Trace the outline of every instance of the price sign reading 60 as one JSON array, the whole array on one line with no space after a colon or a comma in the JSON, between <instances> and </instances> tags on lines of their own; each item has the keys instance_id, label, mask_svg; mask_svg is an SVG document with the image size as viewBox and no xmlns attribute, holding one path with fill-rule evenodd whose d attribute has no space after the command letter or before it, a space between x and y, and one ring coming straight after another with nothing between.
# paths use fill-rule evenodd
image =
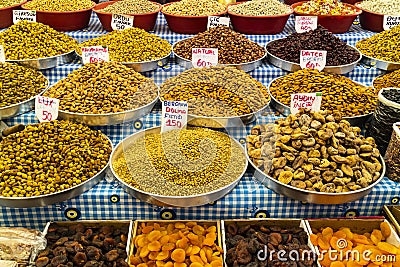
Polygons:
<instances>
[{"instance_id":1,"label":"price sign reading 60","mask_svg":"<svg viewBox=\"0 0 400 267\"><path fill-rule=\"evenodd\" d=\"M316 69L320 71L321 71L325 68L327 51L321 50L301 50L300 53L300 65L302 69L306 68L311 69Z\"/></svg>"},{"instance_id":2,"label":"price sign reading 60","mask_svg":"<svg viewBox=\"0 0 400 267\"><path fill-rule=\"evenodd\" d=\"M193 67L198 68L214 66L218 64L218 49L216 48L193 48L192 51L192 61Z\"/></svg>"}]
</instances>

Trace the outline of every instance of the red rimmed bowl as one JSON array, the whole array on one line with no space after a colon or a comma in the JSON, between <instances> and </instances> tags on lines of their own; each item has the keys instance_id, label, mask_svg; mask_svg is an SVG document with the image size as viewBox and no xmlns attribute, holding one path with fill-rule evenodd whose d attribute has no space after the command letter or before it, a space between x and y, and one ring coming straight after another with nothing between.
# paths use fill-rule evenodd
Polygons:
<instances>
[{"instance_id":1,"label":"red rimmed bowl","mask_svg":"<svg viewBox=\"0 0 400 267\"><path fill-rule=\"evenodd\" d=\"M161 10L166 20L171 31L178 33L187 34L196 34L207 30L208 16L188 16L174 15L167 13L165 13ZM209 16L221 16L226 14L227 10L223 10L225 11L215 14ZM163 7L173 4L174 3L168 3L163 5Z\"/></svg>"},{"instance_id":2,"label":"red rimmed bowl","mask_svg":"<svg viewBox=\"0 0 400 267\"><path fill-rule=\"evenodd\" d=\"M233 12L229 11L229 6L239 5L244 3L242 2L240 3L230 4L228 7L228 14L232 23L233 29L238 32L245 34L276 34L282 32L286 24L289 17L293 12L293 10L289 5L291 12L286 14L271 16L249 16L237 14Z\"/></svg>"},{"instance_id":3,"label":"red rimmed bowl","mask_svg":"<svg viewBox=\"0 0 400 267\"><path fill-rule=\"evenodd\" d=\"M317 15L318 17L318 23L333 33L344 33L348 31L356 17L362 13L362 10L356 6L345 3L342 3L346 6L356 10L356 14L342 15ZM293 4L292 6L295 15L304 16L314 16L316 15L297 12L296 12L295 8L307 2L308 1L304 1Z\"/></svg>"},{"instance_id":4,"label":"red rimmed bowl","mask_svg":"<svg viewBox=\"0 0 400 267\"><path fill-rule=\"evenodd\" d=\"M0 8L0 29L9 27L10 26L13 24L13 10L17 10L20 9L21 5L25 4L27 1L25 0L18 4L2 8Z\"/></svg>"},{"instance_id":5,"label":"red rimmed bowl","mask_svg":"<svg viewBox=\"0 0 400 267\"><path fill-rule=\"evenodd\" d=\"M141 14L123 14L126 15L134 16L133 26L139 28L146 30L144 31L149 31L153 30L156 23L157 17L162 8L161 4L155 2L151 2L158 6L157 10L153 12ZM109 5L113 4L118 1L110 1L101 3L96 5L93 9L100 21L103 27L107 31L112 31L111 22L112 18L112 14L100 11Z\"/></svg>"},{"instance_id":6,"label":"red rimmed bowl","mask_svg":"<svg viewBox=\"0 0 400 267\"><path fill-rule=\"evenodd\" d=\"M96 3L92 1L92 7L83 10L73 11L60 12L56 11L44 11L36 10L36 21L47 25L58 31L70 31L79 30L87 27L89 23L92 10ZM31 9L25 8L23 4L22 8L26 10L30 10Z\"/></svg>"},{"instance_id":7,"label":"red rimmed bowl","mask_svg":"<svg viewBox=\"0 0 400 267\"><path fill-rule=\"evenodd\" d=\"M376 13L365 9L360 6L360 2L358 2L354 5L363 11L361 15L360 13L359 20L362 28L367 30L376 32L380 32L384 30L383 28L384 14Z\"/></svg>"},{"instance_id":8,"label":"red rimmed bowl","mask_svg":"<svg viewBox=\"0 0 400 267\"><path fill-rule=\"evenodd\" d=\"M298 2L305 1L303 0L284 0L284 3L288 5L291 5Z\"/></svg>"}]
</instances>

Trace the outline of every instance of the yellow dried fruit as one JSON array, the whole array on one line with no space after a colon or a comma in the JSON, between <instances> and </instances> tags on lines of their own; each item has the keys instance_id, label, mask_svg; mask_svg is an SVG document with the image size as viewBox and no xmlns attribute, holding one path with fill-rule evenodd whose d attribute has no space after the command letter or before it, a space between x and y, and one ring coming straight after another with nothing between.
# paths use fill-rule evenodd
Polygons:
<instances>
[{"instance_id":1,"label":"yellow dried fruit","mask_svg":"<svg viewBox=\"0 0 400 267\"><path fill-rule=\"evenodd\" d=\"M380 225L380 227L383 237L388 238L391 234L391 228L389 224L390 223L384 222L383 221Z\"/></svg>"},{"instance_id":2,"label":"yellow dried fruit","mask_svg":"<svg viewBox=\"0 0 400 267\"><path fill-rule=\"evenodd\" d=\"M162 236L160 231L156 230L154 230L150 232L147 236L147 238L150 242L155 241L161 238L161 236Z\"/></svg>"},{"instance_id":3,"label":"yellow dried fruit","mask_svg":"<svg viewBox=\"0 0 400 267\"><path fill-rule=\"evenodd\" d=\"M185 260L186 255L185 250L181 249L182 248L178 248L173 251L172 251L171 255L171 259L177 263L183 263Z\"/></svg>"}]
</instances>

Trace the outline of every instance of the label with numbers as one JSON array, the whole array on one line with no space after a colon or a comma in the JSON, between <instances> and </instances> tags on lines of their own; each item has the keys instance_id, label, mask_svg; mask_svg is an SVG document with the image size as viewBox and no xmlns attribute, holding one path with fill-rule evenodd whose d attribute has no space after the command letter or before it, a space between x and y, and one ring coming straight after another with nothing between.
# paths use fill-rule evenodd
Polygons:
<instances>
[{"instance_id":1,"label":"label with numbers","mask_svg":"<svg viewBox=\"0 0 400 267\"><path fill-rule=\"evenodd\" d=\"M101 62L108 62L109 60L108 46L91 46L89 47L83 47L81 48L82 54L82 60L83 64Z\"/></svg>"},{"instance_id":2,"label":"label with numbers","mask_svg":"<svg viewBox=\"0 0 400 267\"><path fill-rule=\"evenodd\" d=\"M0 63L4 63L5 61L5 53L3 45L0 45Z\"/></svg>"},{"instance_id":3,"label":"label with numbers","mask_svg":"<svg viewBox=\"0 0 400 267\"><path fill-rule=\"evenodd\" d=\"M301 33L316 29L317 27L318 16L295 16L295 29L297 33Z\"/></svg>"},{"instance_id":4,"label":"label with numbers","mask_svg":"<svg viewBox=\"0 0 400 267\"><path fill-rule=\"evenodd\" d=\"M218 48L192 48L192 63L195 68L197 68L215 66L218 64Z\"/></svg>"},{"instance_id":5,"label":"label with numbers","mask_svg":"<svg viewBox=\"0 0 400 267\"><path fill-rule=\"evenodd\" d=\"M117 14L112 14L111 26L113 30L122 30L133 27L134 17L132 16Z\"/></svg>"},{"instance_id":6,"label":"label with numbers","mask_svg":"<svg viewBox=\"0 0 400 267\"><path fill-rule=\"evenodd\" d=\"M163 101L162 102L162 111L161 128L161 132L164 132L175 129L181 129L185 127L187 123L188 105L186 101L171 101L165 100Z\"/></svg>"},{"instance_id":7,"label":"label with numbers","mask_svg":"<svg viewBox=\"0 0 400 267\"><path fill-rule=\"evenodd\" d=\"M36 10L13 10L13 22L15 25L18 21L22 20L25 20L33 22L36 22Z\"/></svg>"},{"instance_id":8,"label":"label with numbers","mask_svg":"<svg viewBox=\"0 0 400 267\"><path fill-rule=\"evenodd\" d=\"M308 68L311 69L316 69L320 71L321 71L325 68L326 64L326 59L327 51L321 50L301 50L300 53L300 65L302 69Z\"/></svg>"},{"instance_id":9,"label":"label with numbers","mask_svg":"<svg viewBox=\"0 0 400 267\"><path fill-rule=\"evenodd\" d=\"M315 93L303 93L291 94L291 99L290 110L292 114L296 114L301 109L308 109L314 111L319 111L321 106L322 98L322 94L321 92L317 92Z\"/></svg>"},{"instance_id":10,"label":"label with numbers","mask_svg":"<svg viewBox=\"0 0 400 267\"><path fill-rule=\"evenodd\" d=\"M394 27L398 25L400 25L400 16L394 16L384 15L383 24L383 29L385 30L389 30Z\"/></svg>"},{"instance_id":11,"label":"label with numbers","mask_svg":"<svg viewBox=\"0 0 400 267\"><path fill-rule=\"evenodd\" d=\"M40 122L48 122L54 120L56 120L58 116L59 104L59 99L46 97L42 96L37 96L35 100L35 114L37 118L38 118Z\"/></svg>"},{"instance_id":12,"label":"label with numbers","mask_svg":"<svg viewBox=\"0 0 400 267\"><path fill-rule=\"evenodd\" d=\"M220 26L220 25L229 27L230 25L230 19L228 17L210 16L209 15L208 20L207 29L211 29L209 28Z\"/></svg>"}]
</instances>

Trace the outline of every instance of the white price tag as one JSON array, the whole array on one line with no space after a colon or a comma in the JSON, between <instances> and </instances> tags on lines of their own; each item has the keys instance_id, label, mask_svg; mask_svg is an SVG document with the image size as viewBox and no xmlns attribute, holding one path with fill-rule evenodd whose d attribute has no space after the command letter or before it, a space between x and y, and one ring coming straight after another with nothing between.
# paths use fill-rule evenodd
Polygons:
<instances>
[{"instance_id":1,"label":"white price tag","mask_svg":"<svg viewBox=\"0 0 400 267\"><path fill-rule=\"evenodd\" d=\"M111 26L113 30L122 30L133 27L134 17L132 16L117 14L112 14Z\"/></svg>"},{"instance_id":2,"label":"white price tag","mask_svg":"<svg viewBox=\"0 0 400 267\"><path fill-rule=\"evenodd\" d=\"M316 16L295 16L295 29L297 33L301 33L316 29L318 24L318 17Z\"/></svg>"},{"instance_id":3,"label":"white price tag","mask_svg":"<svg viewBox=\"0 0 400 267\"><path fill-rule=\"evenodd\" d=\"M215 66L218 64L218 48L192 48L192 63L195 68L197 68Z\"/></svg>"},{"instance_id":4,"label":"white price tag","mask_svg":"<svg viewBox=\"0 0 400 267\"><path fill-rule=\"evenodd\" d=\"M33 22L36 22L36 10L13 10L13 22L15 25L18 21L22 20L25 20Z\"/></svg>"},{"instance_id":5,"label":"white price tag","mask_svg":"<svg viewBox=\"0 0 400 267\"><path fill-rule=\"evenodd\" d=\"M383 24L383 29L385 30L389 30L398 25L400 25L400 16L394 16L384 15Z\"/></svg>"},{"instance_id":6,"label":"white price tag","mask_svg":"<svg viewBox=\"0 0 400 267\"><path fill-rule=\"evenodd\" d=\"M81 48L82 54L82 62L83 64L101 62L108 62L109 60L108 46L91 46L89 47L83 47Z\"/></svg>"},{"instance_id":7,"label":"white price tag","mask_svg":"<svg viewBox=\"0 0 400 267\"><path fill-rule=\"evenodd\" d=\"M320 71L321 71L325 68L326 64L326 59L327 51L321 50L301 50L300 53L300 65L302 69L308 68L311 69L316 69Z\"/></svg>"},{"instance_id":8,"label":"white price tag","mask_svg":"<svg viewBox=\"0 0 400 267\"><path fill-rule=\"evenodd\" d=\"M5 61L5 55L4 46L2 45L0 45L0 63L4 63Z\"/></svg>"},{"instance_id":9,"label":"white price tag","mask_svg":"<svg viewBox=\"0 0 400 267\"><path fill-rule=\"evenodd\" d=\"M186 127L187 122L188 106L187 102L183 101L171 101L165 100L163 101L162 102L162 109L161 128L161 132L164 132L175 129L181 129L185 127Z\"/></svg>"},{"instance_id":10,"label":"white price tag","mask_svg":"<svg viewBox=\"0 0 400 267\"><path fill-rule=\"evenodd\" d=\"M220 25L229 27L230 25L230 19L228 17L210 16L209 15L208 20L207 29L211 29L209 28L220 26Z\"/></svg>"},{"instance_id":11,"label":"white price tag","mask_svg":"<svg viewBox=\"0 0 400 267\"><path fill-rule=\"evenodd\" d=\"M291 94L291 99L290 110L292 114L296 114L301 109L308 109L314 111L319 111L321 106L322 99L322 95L321 91L316 93L303 93Z\"/></svg>"},{"instance_id":12,"label":"white price tag","mask_svg":"<svg viewBox=\"0 0 400 267\"><path fill-rule=\"evenodd\" d=\"M35 114L37 118L38 118L40 122L48 122L54 120L56 120L58 116L59 104L59 99L46 97L44 96L37 96L35 100Z\"/></svg>"}]
</instances>

